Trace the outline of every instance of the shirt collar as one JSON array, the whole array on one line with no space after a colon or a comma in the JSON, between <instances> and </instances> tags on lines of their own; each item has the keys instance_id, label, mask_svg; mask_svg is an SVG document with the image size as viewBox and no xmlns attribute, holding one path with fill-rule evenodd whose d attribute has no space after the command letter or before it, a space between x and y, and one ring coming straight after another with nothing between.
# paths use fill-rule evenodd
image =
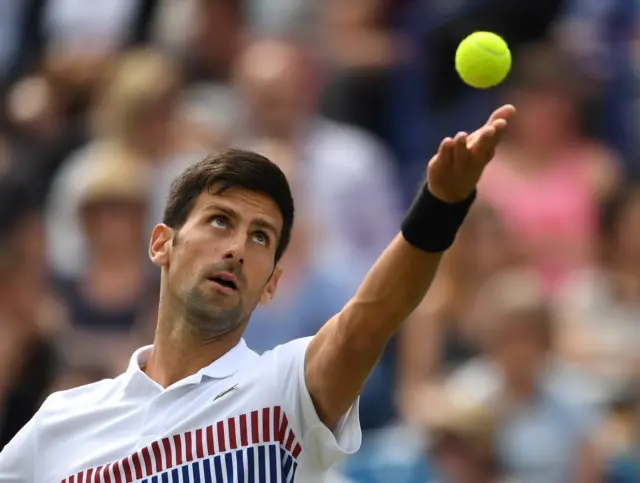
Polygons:
<instances>
[{"instance_id":1,"label":"shirt collar","mask_svg":"<svg viewBox=\"0 0 640 483\"><path fill-rule=\"evenodd\" d=\"M230 350L222 356L203 368L197 374L200 380L203 375L211 378L222 379L230 376L237 372L242 366L259 357L257 353L248 348L243 338ZM142 369L146 364L151 352L153 345L141 347L135 351L130 360L126 374L133 378L136 375L145 375Z\"/></svg>"}]
</instances>

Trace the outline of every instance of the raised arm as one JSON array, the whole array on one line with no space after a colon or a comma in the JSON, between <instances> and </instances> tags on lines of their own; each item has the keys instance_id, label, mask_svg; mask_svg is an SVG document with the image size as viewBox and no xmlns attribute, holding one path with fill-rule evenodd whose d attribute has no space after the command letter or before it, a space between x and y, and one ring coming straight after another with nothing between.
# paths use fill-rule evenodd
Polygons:
<instances>
[{"instance_id":1,"label":"raised arm","mask_svg":"<svg viewBox=\"0 0 640 483\"><path fill-rule=\"evenodd\" d=\"M464 132L443 140L436 155L430 161L427 168L427 185L421 191L404 221L401 233L397 235L370 270L356 294L343 310L327 322L309 344L305 361L306 383L320 418L328 427L333 428L354 402L387 343L410 313L414 310L429 288L442 254L450 245L474 198L476 185L484 168L493 156L495 149L516 109L508 105L495 111L484 126L468 136Z\"/></svg>"}]
</instances>

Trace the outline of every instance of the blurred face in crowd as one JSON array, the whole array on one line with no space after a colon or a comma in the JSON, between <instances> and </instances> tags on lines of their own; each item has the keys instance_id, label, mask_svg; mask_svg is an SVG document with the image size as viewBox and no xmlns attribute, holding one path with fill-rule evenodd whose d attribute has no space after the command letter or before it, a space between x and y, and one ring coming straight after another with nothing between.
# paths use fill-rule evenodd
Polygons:
<instances>
[{"instance_id":1,"label":"blurred face in crowd","mask_svg":"<svg viewBox=\"0 0 640 483\"><path fill-rule=\"evenodd\" d=\"M465 277L473 276L478 280L484 280L502 267L508 262L510 250L507 234L497 214L488 206L478 204L470 213L457 238L455 247L452 251L452 257L456 272Z\"/></svg>"},{"instance_id":2,"label":"blurred face in crowd","mask_svg":"<svg viewBox=\"0 0 640 483\"><path fill-rule=\"evenodd\" d=\"M238 48L242 24L242 12L239 0L198 0L193 23L194 26L190 52L198 62L205 64L200 67L216 80L226 80L230 73Z\"/></svg>"},{"instance_id":3,"label":"blurred face in crowd","mask_svg":"<svg viewBox=\"0 0 640 483\"><path fill-rule=\"evenodd\" d=\"M241 58L238 67L238 84L247 101L251 120L260 135L268 137L290 139L300 127L300 123L306 117L310 90L304 85L300 54L293 47L279 41L265 41L256 43L249 47Z\"/></svg>"},{"instance_id":4,"label":"blurred face in crowd","mask_svg":"<svg viewBox=\"0 0 640 483\"><path fill-rule=\"evenodd\" d=\"M368 27L376 24L383 9L383 1L379 0L354 0L347 2L339 0L329 0L326 4L327 23L332 26L347 27Z\"/></svg>"},{"instance_id":5,"label":"blurred face in crowd","mask_svg":"<svg viewBox=\"0 0 640 483\"><path fill-rule=\"evenodd\" d=\"M84 207L82 215L85 231L93 257L108 259L129 259L133 256L139 256L145 233L144 229L146 218L146 204L140 201L122 200L112 199L114 200L103 200Z\"/></svg>"},{"instance_id":6,"label":"blurred face in crowd","mask_svg":"<svg viewBox=\"0 0 640 483\"><path fill-rule=\"evenodd\" d=\"M487 471L488 464L486 460L486 455L481 453L474 445L462 437L454 434L447 434L439 437L434 447L433 454L437 463L438 469L444 474L444 480L450 483L470 483L482 480Z\"/></svg>"},{"instance_id":7,"label":"blurred face in crowd","mask_svg":"<svg viewBox=\"0 0 640 483\"><path fill-rule=\"evenodd\" d=\"M158 150L166 148L168 141L173 139L179 91L181 80L174 65L161 53L150 49L133 50L120 59L100 96L96 112L98 120L103 131L101 135L108 138L115 138L132 148L141 155L152 158L164 154Z\"/></svg>"},{"instance_id":8,"label":"blurred face in crowd","mask_svg":"<svg viewBox=\"0 0 640 483\"><path fill-rule=\"evenodd\" d=\"M518 117L510 133L512 139L526 148L538 150L559 147L575 133L575 107L573 99L560 89L548 88L527 88L515 92L511 101L518 106Z\"/></svg>"},{"instance_id":9,"label":"blurred face in crowd","mask_svg":"<svg viewBox=\"0 0 640 483\"><path fill-rule=\"evenodd\" d=\"M533 387L550 348L543 328L545 315L534 310L525 312L516 312L503 315L499 320L495 321L496 327L490 342L493 348L494 357L500 366L506 379L508 385L517 389L531 390Z\"/></svg>"},{"instance_id":10,"label":"blurred face in crowd","mask_svg":"<svg viewBox=\"0 0 640 483\"><path fill-rule=\"evenodd\" d=\"M172 127L176 117L177 106L176 91L168 88L165 92L152 102L139 111L136 116L133 132L133 136L137 138L142 146L151 145L161 145L163 141L171 138L172 132Z\"/></svg>"},{"instance_id":11,"label":"blurred face in crowd","mask_svg":"<svg viewBox=\"0 0 640 483\"><path fill-rule=\"evenodd\" d=\"M275 253L283 226L282 216L276 203L268 196L239 187L231 187L221 192L214 188L211 193L206 191L200 194L182 228L175 232L165 225L158 225L154 231L151 244L152 261L165 269L168 292L176 308L202 335L214 339L244 326L258 302L267 303L274 296L280 274L280 268L274 268Z\"/></svg>"}]
</instances>

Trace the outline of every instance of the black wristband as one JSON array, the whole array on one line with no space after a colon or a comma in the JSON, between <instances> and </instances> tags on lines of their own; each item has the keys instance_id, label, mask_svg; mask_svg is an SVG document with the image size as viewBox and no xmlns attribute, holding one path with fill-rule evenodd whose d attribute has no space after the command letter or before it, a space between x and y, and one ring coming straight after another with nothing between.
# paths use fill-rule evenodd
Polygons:
<instances>
[{"instance_id":1,"label":"black wristband","mask_svg":"<svg viewBox=\"0 0 640 483\"><path fill-rule=\"evenodd\" d=\"M439 199L432 194L425 183L423 187L413 203L402 224L402 234L406 241L420 250L437 253L447 250L454 242L456 235L476 197L476 190L464 200L457 203L447 203Z\"/></svg>"}]
</instances>

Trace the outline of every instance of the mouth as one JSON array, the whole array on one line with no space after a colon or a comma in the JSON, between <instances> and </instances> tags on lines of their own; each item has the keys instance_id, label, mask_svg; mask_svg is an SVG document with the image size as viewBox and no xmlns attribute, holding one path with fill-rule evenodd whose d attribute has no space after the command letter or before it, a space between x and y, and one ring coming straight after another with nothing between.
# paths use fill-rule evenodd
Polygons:
<instances>
[{"instance_id":1,"label":"mouth","mask_svg":"<svg viewBox=\"0 0 640 483\"><path fill-rule=\"evenodd\" d=\"M238 290L238 285L236 277L229 273L220 273L222 274L217 274L208 278L208 280L213 282L226 289L231 290Z\"/></svg>"}]
</instances>

